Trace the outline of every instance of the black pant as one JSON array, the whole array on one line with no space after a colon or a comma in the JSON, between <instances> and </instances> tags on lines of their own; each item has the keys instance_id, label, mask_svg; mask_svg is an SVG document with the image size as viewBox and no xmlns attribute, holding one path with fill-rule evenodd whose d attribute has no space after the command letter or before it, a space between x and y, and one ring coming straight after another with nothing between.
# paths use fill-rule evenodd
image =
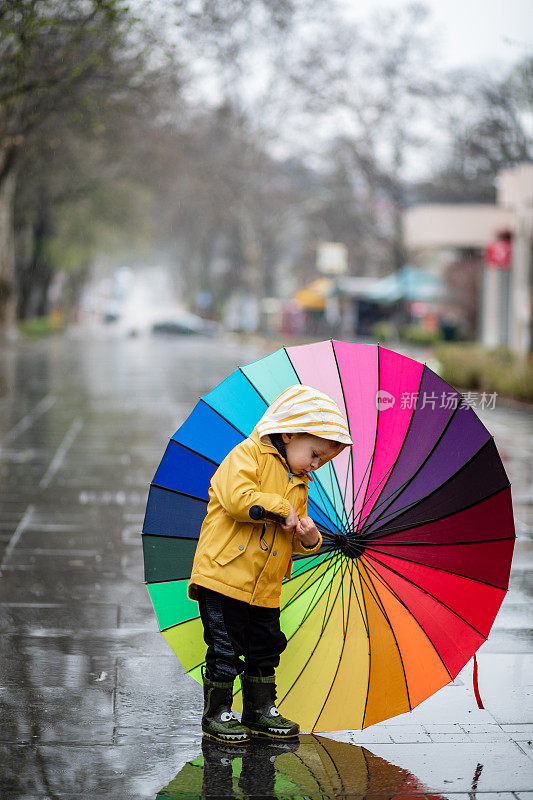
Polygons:
<instances>
[{"instance_id":1,"label":"black pant","mask_svg":"<svg viewBox=\"0 0 533 800\"><path fill-rule=\"evenodd\" d=\"M287 641L280 628L280 609L255 606L226 596L202 587L198 587L198 599L200 614L204 629L204 640L208 646L206 658L208 676L211 680L222 681L231 681L244 670L248 675L273 675L280 659L280 655L286 647Z\"/></svg>"}]
</instances>

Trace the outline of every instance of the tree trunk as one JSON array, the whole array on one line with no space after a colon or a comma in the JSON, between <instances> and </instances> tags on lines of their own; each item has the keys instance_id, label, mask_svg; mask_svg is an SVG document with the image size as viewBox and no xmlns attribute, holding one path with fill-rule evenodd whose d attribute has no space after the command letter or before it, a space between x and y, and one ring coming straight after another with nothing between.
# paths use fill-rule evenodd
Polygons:
<instances>
[{"instance_id":1,"label":"tree trunk","mask_svg":"<svg viewBox=\"0 0 533 800\"><path fill-rule=\"evenodd\" d=\"M32 226L30 241L31 252L26 264L20 264L17 273L18 283L18 315L20 319L43 316L48 313L48 291L53 275L46 253L46 245L52 231L50 216L50 204L45 191L43 191L37 206L37 217Z\"/></svg>"},{"instance_id":2,"label":"tree trunk","mask_svg":"<svg viewBox=\"0 0 533 800\"><path fill-rule=\"evenodd\" d=\"M16 310L16 284L14 238L13 211L16 177L13 170L0 182L0 336L15 332Z\"/></svg>"}]
</instances>

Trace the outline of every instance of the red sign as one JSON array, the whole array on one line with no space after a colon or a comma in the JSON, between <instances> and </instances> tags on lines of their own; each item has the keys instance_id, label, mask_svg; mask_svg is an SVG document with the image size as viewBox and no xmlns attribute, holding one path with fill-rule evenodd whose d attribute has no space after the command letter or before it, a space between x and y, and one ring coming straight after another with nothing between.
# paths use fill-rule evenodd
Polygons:
<instances>
[{"instance_id":1,"label":"red sign","mask_svg":"<svg viewBox=\"0 0 533 800\"><path fill-rule=\"evenodd\" d=\"M502 239L490 243L485 250L485 262L487 267L502 269L509 269L511 266L511 262L512 250L510 242Z\"/></svg>"}]
</instances>

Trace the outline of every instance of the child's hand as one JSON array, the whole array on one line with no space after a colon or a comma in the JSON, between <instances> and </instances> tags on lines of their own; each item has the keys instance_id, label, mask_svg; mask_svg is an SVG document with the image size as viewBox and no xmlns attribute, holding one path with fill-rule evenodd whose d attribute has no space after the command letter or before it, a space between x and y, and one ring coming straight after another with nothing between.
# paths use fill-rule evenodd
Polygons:
<instances>
[{"instance_id":1,"label":"child's hand","mask_svg":"<svg viewBox=\"0 0 533 800\"><path fill-rule=\"evenodd\" d=\"M296 526L296 531L304 547L311 548L317 544L319 540L319 532L313 520L307 516L299 520Z\"/></svg>"},{"instance_id":2,"label":"child's hand","mask_svg":"<svg viewBox=\"0 0 533 800\"><path fill-rule=\"evenodd\" d=\"M289 514L285 519L285 523L281 525L282 529L287 531L295 529L299 521L298 516L292 506L290 506Z\"/></svg>"}]
</instances>

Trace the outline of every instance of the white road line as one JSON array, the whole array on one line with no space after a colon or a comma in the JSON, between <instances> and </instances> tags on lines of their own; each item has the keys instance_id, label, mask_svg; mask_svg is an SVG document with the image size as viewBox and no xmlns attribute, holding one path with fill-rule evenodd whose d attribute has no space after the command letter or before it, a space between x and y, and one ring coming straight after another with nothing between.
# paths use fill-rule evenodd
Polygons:
<instances>
[{"instance_id":1,"label":"white road line","mask_svg":"<svg viewBox=\"0 0 533 800\"><path fill-rule=\"evenodd\" d=\"M35 421L55 404L57 398L51 395L47 395L10 430L5 434L2 444L5 445L9 444L20 434L32 426Z\"/></svg>"},{"instance_id":2,"label":"white road line","mask_svg":"<svg viewBox=\"0 0 533 800\"><path fill-rule=\"evenodd\" d=\"M39 555L62 556L83 557L95 557L100 554L98 550L93 550L81 549L77 550L73 549L33 548L19 548L18 554L24 554L28 555L32 554Z\"/></svg>"},{"instance_id":3,"label":"white road line","mask_svg":"<svg viewBox=\"0 0 533 800\"><path fill-rule=\"evenodd\" d=\"M74 420L62 441L56 453L45 474L38 485L42 488L48 487L55 474L60 467L68 451L82 427L84 422L79 417Z\"/></svg>"},{"instance_id":4,"label":"white road line","mask_svg":"<svg viewBox=\"0 0 533 800\"><path fill-rule=\"evenodd\" d=\"M0 575L11 555L22 533L26 529L34 511L34 505L29 505L24 514L13 534L7 546L0 564Z\"/></svg>"}]
</instances>

